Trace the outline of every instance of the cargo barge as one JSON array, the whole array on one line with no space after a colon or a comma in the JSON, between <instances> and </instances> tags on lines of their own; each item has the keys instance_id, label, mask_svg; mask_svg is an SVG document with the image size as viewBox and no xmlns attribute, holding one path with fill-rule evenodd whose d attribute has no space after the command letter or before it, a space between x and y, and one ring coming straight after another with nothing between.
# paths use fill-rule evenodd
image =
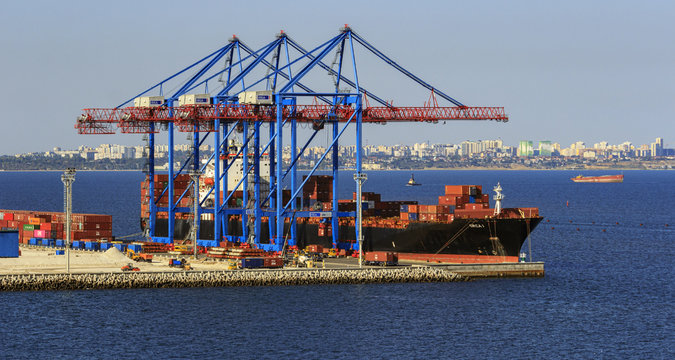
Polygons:
<instances>
[{"instance_id":1,"label":"cargo barge","mask_svg":"<svg viewBox=\"0 0 675 360\"><path fill-rule=\"evenodd\" d=\"M579 175L570 179L573 181L579 183L623 183L623 175L611 175L591 176L587 176Z\"/></svg>"}]
</instances>

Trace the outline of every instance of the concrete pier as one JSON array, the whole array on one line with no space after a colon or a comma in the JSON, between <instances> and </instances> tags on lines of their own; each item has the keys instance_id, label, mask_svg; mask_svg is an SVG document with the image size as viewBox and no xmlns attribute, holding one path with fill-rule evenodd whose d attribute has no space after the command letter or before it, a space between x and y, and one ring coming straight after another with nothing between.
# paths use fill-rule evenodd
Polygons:
<instances>
[{"instance_id":1,"label":"concrete pier","mask_svg":"<svg viewBox=\"0 0 675 360\"><path fill-rule=\"evenodd\" d=\"M452 272L473 278L493 278L516 277L545 277L544 262L532 262L530 263L502 263L480 264L446 264L430 265L435 268L442 268Z\"/></svg>"},{"instance_id":2,"label":"concrete pier","mask_svg":"<svg viewBox=\"0 0 675 360\"><path fill-rule=\"evenodd\" d=\"M469 278L441 268L421 267L405 267L403 268L332 269L259 270L206 271L109 273L74 274L20 274L0 276L0 291L78 290L87 289L161 288L208 287L247 286L274 286L328 284L360 284L422 282L445 282L468 281Z\"/></svg>"}]
</instances>

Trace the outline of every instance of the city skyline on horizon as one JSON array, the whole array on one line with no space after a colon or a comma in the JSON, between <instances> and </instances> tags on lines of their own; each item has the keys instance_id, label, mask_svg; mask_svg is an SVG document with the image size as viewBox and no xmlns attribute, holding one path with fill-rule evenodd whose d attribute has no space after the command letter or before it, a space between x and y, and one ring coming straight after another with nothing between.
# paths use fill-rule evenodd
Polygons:
<instances>
[{"instance_id":1,"label":"city skyline on horizon","mask_svg":"<svg viewBox=\"0 0 675 360\"><path fill-rule=\"evenodd\" d=\"M653 153L657 149L672 149L661 137L657 137L654 142L646 144L638 144L630 141L614 144L604 141L590 145L580 140L572 143L566 148L560 143L549 140L540 140L536 142L531 140L521 140L516 144L512 145L505 143L500 139L465 140L457 144L445 143L433 143L426 141L410 144L396 144L392 145L378 144L364 144L364 149L399 149L403 148L422 149L429 147L441 146L464 150L465 146L475 146L485 142L489 148L497 148L510 149L518 152L520 157L520 152L541 151L542 145L547 153L556 152L563 156L573 156L569 154L580 149L600 150L609 149L617 149L643 151L649 150ZM144 152L145 145L106 144L94 146L81 145L73 149L64 149L60 147L55 147L51 150L14 154L3 156L18 156L36 154L43 154L72 155L86 153L102 153L122 153L133 150L135 154L127 157L142 157L139 153ZM174 143L174 150L187 152L191 151L191 143ZM161 143L155 143L155 152L168 152L168 145ZM210 144L201 144L200 151L212 151L214 147ZM316 144L306 149L327 149L323 144ZM340 149L352 148L356 145L339 145ZM283 148L288 149L289 144ZM526 145L527 151L522 147Z\"/></svg>"}]
</instances>

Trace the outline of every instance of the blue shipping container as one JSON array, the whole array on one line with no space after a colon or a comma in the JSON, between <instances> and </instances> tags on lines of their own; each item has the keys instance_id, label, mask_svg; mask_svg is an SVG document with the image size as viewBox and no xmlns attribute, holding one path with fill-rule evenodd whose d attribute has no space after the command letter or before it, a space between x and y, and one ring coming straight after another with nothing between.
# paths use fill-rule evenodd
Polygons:
<instances>
[{"instance_id":1,"label":"blue shipping container","mask_svg":"<svg viewBox=\"0 0 675 360\"><path fill-rule=\"evenodd\" d=\"M19 231L0 231L0 257L19 257Z\"/></svg>"},{"instance_id":2,"label":"blue shipping container","mask_svg":"<svg viewBox=\"0 0 675 360\"><path fill-rule=\"evenodd\" d=\"M65 255L65 250L56 250L56 254L54 255Z\"/></svg>"},{"instance_id":3,"label":"blue shipping container","mask_svg":"<svg viewBox=\"0 0 675 360\"><path fill-rule=\"evenodd\" d=\"M84 243L80 241L72 241L71 247L74 249L82 249L84 245Z\"/></svg>"},{"instance_id":4,"label":"blue shipping container","mask_svg":"<svg viewBox=\"0 0 675 360\"><path fill-rule=\"evenodd\" d=\"M404 213L408 212L409 206L407 205L401 205L400 208L400 212Z\"/></svg>"},{"instance_id":5,"label":"blue shipping container","mask_svg":"<svg viewBox=\"0 0 675 360\"><path fill-rule=\"evenodd\" d=\"M130 244L126 247L129 249L135 252L136 253L138 253L142 251L142 245L138 244Z\"/></svg>"},{"instance_id":6,"label":"blue shipping container","mask_svg":"<svg viewBox=\"0 0 675 360\"><path fill-rule=\"evenodd\" d=\"M98 242L94 242L88 241L90 242L85 242L85 249L90 250L98 250L99 246L99 244Z\"/></svg>"},{"instance_id":7,"label":"blue shipping container","mask_svg":"<svg viewBox=\"0 0 675 360\"><path fill-rule=\"evenodd\" d=\"M168 237L152 237L152 242L163 243L167 244L172 242L170 240Z\"/></svg>"},{"instance_id":8,"label":"blue shipping container","mask_svg":"<svg viewBox=\"0 0 675 360\"><path fill-rule=\"evenodd\" d=\"M100 243L100 249L105 251L106 250L107 250L112 247L112 244L110 243Z\"/></svg>"},{"instance_id":9,"label":"blue shipping container","mask_svg":"<svg viewBox=\"0 0 675 360\"><path fill-rule=\"evenodd\" d=\"M38 243L36 238L30 238L29 241L29 245L37 245Z\"/></svg>"},{"instance_id":10,"label":"blue shipping container","mask_svg":"<svg viewBox=\"0 0 675 360\"><path fill-rule=\"evenodd\" d=\"M409 213L409 220L418 220L418 213Z\"/></svg>"},{"instance_id":11,"label":"blue shipping container","mask_svg":"<svg viewBox=\"0 0 675 360\"><path fill-rule=\"evenodd\" d=\"M57 239L55 242L56 247L64 247L65 245L65 241L63 240Z\"/></svg>"},{"instance_id":12,"label":"blue shipping container","mask_svg":"<svg viewBox=\"0 0 675 360\"><path fill-rule=\"evenodd\" d=\"M198 246L207 247L218 247L219 245L217 241L213 240L197 240L197 242Z\"/></svg>"},{"instance_id":13,"label":"blue shipping container","mask_svg":"<svg viewBox=\"0 0 675 360\"><path fill-rule=\"evenodd\" d=\"M114 248L115 246L119 251L124 252L125 252L126 248L126 245L124 244L114 244Z\"/></svg>"},{"instance_id":14,"label":"blue shipping container","mask_svg":"<svg viewBox=\"0 0 675 360\"><path fill-rule=\"evenodd\" d=\"M264 265L264 259L260 258L244 258L241 260L242 268L262 268Z\"/></svg>"}]
</instances>

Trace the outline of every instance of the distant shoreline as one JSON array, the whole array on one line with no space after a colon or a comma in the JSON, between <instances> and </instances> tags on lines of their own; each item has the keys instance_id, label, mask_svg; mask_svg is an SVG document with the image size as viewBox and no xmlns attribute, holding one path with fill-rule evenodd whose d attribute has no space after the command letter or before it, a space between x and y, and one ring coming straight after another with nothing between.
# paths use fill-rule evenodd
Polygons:
<instances>
[{"instance_id":1,"label":"distant shoreline","mask_svg":"<svg viewBox=\"0 0 675 360\"><path fill-rule=\"evenodd\" d=\"M362 170L366 172L395 171L415 172L420 171L449 171L453 170L464 171L493 171L497 170L504 171L591 171L602 170L610 172L615 171L641 171L645 170L650 171L673 171L675 168L670 169L650 168L618 168L596 167L591 167L580 169L558 168L542 169L538 168L524 167L509 168L499 167L464 167L442 168L435 168L412 169L374 169ZM80 170L76 169L77 172L142 172L142 170L132 169L106 170L94 170L90 169L84 170ZM0 172L62 172L66 169L42 170L8 170L0 169ZM340 171L356 171L352 168L341 168ZM163 173L167 170L155 171L155 173ZM311 169L298 169L298 171L308 171ZM320 172L331 170L316 170Z\"/></svg>"}]
</instances>

